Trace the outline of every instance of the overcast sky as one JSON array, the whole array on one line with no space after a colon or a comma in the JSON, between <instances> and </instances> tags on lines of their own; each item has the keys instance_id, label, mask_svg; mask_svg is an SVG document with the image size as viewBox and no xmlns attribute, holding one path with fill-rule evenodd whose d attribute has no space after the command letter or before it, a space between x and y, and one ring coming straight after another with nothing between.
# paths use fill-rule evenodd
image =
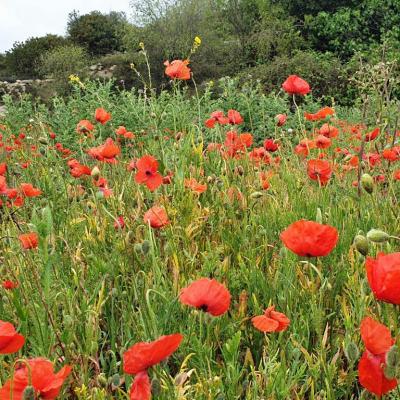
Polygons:
<instances>
[{"instance_id":1,"label":"overcast sky","mask_svg":"<svg viewBox=\"0 0 400 400\"><path fill-rule=\"evenodd\" d=\"M0 0L0 54L11 48L15 41L23 41L32 36L42 36L48 33L64 35L65 33L68 15L74 9L78 10L80 14L84 14L94 10L98 10L102 12L117 11L123 11L130 15L129 0Z\"/></svg>"}]
</instances>

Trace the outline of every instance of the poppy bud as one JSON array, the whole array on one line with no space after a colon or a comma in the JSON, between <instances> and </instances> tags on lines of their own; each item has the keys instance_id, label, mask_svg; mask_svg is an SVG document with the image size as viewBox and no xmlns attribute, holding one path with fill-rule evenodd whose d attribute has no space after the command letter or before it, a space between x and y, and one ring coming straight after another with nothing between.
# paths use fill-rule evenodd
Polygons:
<instances>
[{"instance_id":1,"label":"poppy bud","mask_svg":"<svg viewBox=\"0 0 400 400\"><path fill-rule=\"evenodd\" d=\"M395 379L397 374L396 368L392 367L388 365L384 368L384 374L385 378L391 380L391 379Z\"/></svg>"},{"instance_id":2,"label":"poppy bud","mask_svg":"<svg viewBox=\"0 0 400 400\"><path fill-rule=\"evenodd\" d=\"M114 374L111 378L111 385L114 387L119 387L121 383L121 379L119 375L120 374Z\"/></svg>"},{"instance_id":3,"label":"poppy bud","mask_svg":"<svg viewBox=\"0 0 400 400\"><path fill-rule=\"evenodd\" d=\"M46 145L48 144L48 140L44 137L39 137L39 140L38 138L39 143Z\"/></svg>"},{"instance_id":4,"label":"poppy bud","mask_svg":"<svg viewBox=\"0 0 400 400\"><path fill-rule=\"evenodd\" d=\"M373 192L374 182L373 178L368 174L366 173L362 175L361 180L361 184L363 188L366 192L370 194Z\"/></svg>"},{"instance_id":5,"label":"poppy bud","mask_svg":"<svg viewBox=\"0 0 400 400\"><path fill-rule=\"evenodd\" d=\"M42 147L40 147L39 151L41 155L45 155L46 153L46 149Z\"/></svg>"},{"instance_id":6,"label":"poppy bud","mask_svg":"<svg viewBox=\"0 0 400 400\"><path fill-rule=\"evenodd\" d=\"M97 180L100 177L101 173L98 167L96 166L94 167L93 168L91 172L91 176L95 179Z\"/></svg>"},{"instance_id":7,"label":"poppy bud","mask_svg":"<svg viewBox=\"0 0 400 400\"><path fill-rule=\"evenodd\" d=\"M137 243L134 245L134 249L135 253L140 254L142 253L142 245L139 243Z\"/></svg>"},{"instance_id":8,"label":"poppy bud","mask_svg":"<svg viewBox=\"0 0 400 400\"><path fill-rule=\"evenodd\" d=\"M385 359L386 364L387 366L395 369L399 366L400 366L400 353L398 347L395 345L393 345L386 354Z\"/></svg>"},{"instance_id":9,"label":"poppy bud","mask_svg":"<svg viewBox=\"0 0 400 400\"><path fill-rule=\"evenodd\" d=\"M254 192L250 194L250 198L255 199L257 199L262 197L265 195L261 192Z\"/></svg>"},{"instance_id":10,"label":"poppy bud","mask_svg":"<svg viewBox=\"0 0 400 400\"><path fill-rule=\"evenodd\" d=\"M35 391L33 386L26 386L23 392L22 397L23 400L35 400Z\"/></svg>"},{"instance_id":11,"label":"poppy bud","mask_svg":"<svg viewBox=\"0 0 400 400\"><path fill-rule=\"evenodd\" d=\"M210 184L214 182L215 181L215 177L211 176L207 176L207 183Z\"/></svg>"},{"instance_id":12,"label":"poppy bud","mask_svg":"<svg viewBox=\"0 0 400 400\"><path fill-rule=\"evenodd\" d=\"M96 380L99 385L99 386L104 387L106 387L108 382L107 381L107 380L104 373L100 373L97 377Z\"/></svg>"},{"instance_id":13,"label":"poppy bud","mask_svg":"<svg viewBox=\"0 0 400 400\"><path fill-rule=\"evenodd\" d=\"M238 165L240 166L235 167L235 168L234 172L240 176L242 176L244 174L244 170L242 166Z\"/></svg>"},{"instance_id":14,"label":"poppy bud","mask_svg":"<svg viewBox=\"0 0 400 400\"><path fill-rule=\"evenodd\" d=\"M144 255L145 255L149 252L150 248L150 242L148 240L144 240L141 245L141 250Z\"/></svg>"},{"instance_id":15,"label":"poppy bud","mask_svg":"<svg viewBox=\"0 0 400 400\"><path fill-rule=\"evenodd\" d=\"M126 237L126 242L129 243L134 243L135 237L135 236L134 232L130 231L128 231Z\"/></svg>"},{"instance_id":16,"label":"poppy bud","mask_svg":"<svg viewBox=\"0 0 400 400\"><path fill-rule=\"evenodd\" d=\"M347 346L345 346L344 351L345 355L347 359L350 364L354 364L359 358L360 353L359 352L358 346L353 342L349 342Z\"/></svg>"},{"instance_id":17,"label":"poppy bud","mask_svg":"<svg viewBox=\"0 0 400 400\"><path fill-rule=\"evenodd\" d=\"M369 243L366 237L362 235L356 235L353 242L356 249L356 250L364 256L366 256L368 253L369 247Z\"/></svg>"},{"instance_id":18,"label":"poppy bud","mask_svg":"<svg viewBox=\"0 0 400 400\"><path fill-rule=\"evenodd\" d=\"M377 229L371 229L367 234L367 238L371 241L375 243L382 243L387 241L390 237L387 233L381 230Z\"/></svg>"},{"instance_id":19,"label":"poppy bud","mask_svg":"<svg viewBox=\"0 0 400 400\"><path fill-rule=\"evenodd\" d=\"M161 385L159 380L155 377L154 377L151 382L151 388L152 396L153 394L156 398L161 392Z\"/></svg>"}]
</instances>

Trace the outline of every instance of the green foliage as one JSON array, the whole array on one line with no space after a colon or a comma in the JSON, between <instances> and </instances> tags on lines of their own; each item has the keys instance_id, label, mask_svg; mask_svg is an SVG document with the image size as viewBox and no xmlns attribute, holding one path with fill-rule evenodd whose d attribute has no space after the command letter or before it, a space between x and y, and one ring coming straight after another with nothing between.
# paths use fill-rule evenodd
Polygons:
<instances>
[{"instance_id":1,"label":"green foliage","mask_svg":"<svg viewBox=\"0 0 400 400\"><path fill-rule=\"evenodd\" d=\"M89 54L93 56L106 54L121 50L122 42L121 38L123 29L127 23L126 18L124 13L116 12L112 12L108 14L103 14L97 11L92 12L81 16L75 11L68 15L67 34L71 41L77 45L85 48Z\"/></svg>"},{"instance_id":2,"label":"green foliage","mask_svg":"<svg viewBox=\"0 0 400 400\"><path fill-rule=\"evenodd\" d=\"M358 51L366 51L371 46L382 41L385 35L389 35L398 42L400 41L400 1L396 0L368 0L359 2L353 7L348 7L339 8L335 13L321 12L314 16L307 16L305 20L305 31L311 44L316 50L323 51L331 51L343 58L348 58Z\"/></svg>"},{"instance_id":3,"label":"green foliage","mask_svg":"<svg viewBox=\"0 0 400 400\"><path fill-rule=\"evenodd\" d=\"M43 37L37 37L31 38L23 42L15 42L12 49L6 52L6 64L10 71L19 78L33 78L42 76L38 69L41 56L48 51L67 44L68 40L60 36L50 34Z\"/></svg>"},{"instance_id":4,"label":"green foliage","mask_svg":"<svg viewBox=\"0 0 400 400\"><path fill-rule=\"evenodd\" d=\"M260 80L267 92L275 90L280 87L289 74L296 74L302 77L311 83L313 96L317 98L324 97L328 99L333 98L338 102L342 104L351 103L353 99L352 87L348 85L351 72L334 55L327 53L323 54L311 51L297 51L291 56L286 55L275 57L273 61L267 64L262 64L248 69L240 73L241 80L246 80L250 78Z\"/></svg>"},{"instance_id":5,"label":"green foliage","mask_svg":"<svg viewBox=\"0 0 400 400\"><path fill-rule=\"evenodd\" d=\"M46 53L41 56L40 65L40 70L43 75L54 79L56 90L61 94L66 94L69 88L68 77L72 74L77 74L81 77L84 77L87 72L86 69L88 62L86 51L81 47L74 45L68 45L66 46L59 47Z\"/></svg>"},{"instance_id":6,"label":"green foliage","mask_svg":"<svg viewBox=\"0 0 400 400\"><path fill-rule=\"evenodd\" d=\"M19 103L6 99L8 112L1 127L4 143L13 143L17 132L28 133L14 150L0 153L8 166L7 185L18 189L23 181L43 191L39 198L26 198L23 207L1 207L0 272L3 280L19 281L15 290L1 289L0 313L3 321L11 321L27 341L19 354L2 356L1 385L13 375L14 360L42 356L57 362L57 371L67 363L74 367L60 394L61 399L126 400L133 378L123 373L123 353L134 343L153 340L164 334L180 332L185 338L174 355L148 370L152 383L153 397L162 400L181 398L200 400L219 399L362 399L368 397L357 382L357 363L365 346L361 343L359 325L363 317L370 315L389 326L394 336L399 330L398 307L376 301L367 282L364 259L353 247L354 236L377 228L391 235L385 242L370 242L368 254L372 257L381 252L398 252L398 217L399 183L390 177L399 164L363 165L364 171L387 176L385 184L374 182L374 192L358 197L352 183L357 177L357 170L342 171L347 160L333 150L338 146L351 150L360 143L342 129L329 149L311 149L313 159L323 152L336 167L330 182L323 187L308 178L305 160L293 153L295 143L324 122L308 123L304 131L302 114L325 106L307 95L298 112L290 112L290 97L275 87L277 94L265 93L252 81L239 88L236 80L224 78L197 97L184 88L153 94L113 90L112 83L85 81L67 98L54 97L51 110L22 96ZM205 150L209 142L223 142L228 125L206 130L204 122L211 111L237 108L245 120L236 130L255 133L255 147L268 136L280 141L280 149L270 157L279 157L279 164L255 164L246 157L230 158ZM292 222L303 218L334 226L339 230L339 243L328 257L303 260L282 245L280 234ZM229 313L214 318L179 303L179 290L200 277L212 277L227 285L232 296ZM172 182L151 193L134 179L135 171L127 171L127 163L149 153L157 158L162 175L173 172ZM122 148L116 164L102 163L88 156L87 149L102 144L107 136L116 139L115 128L122 124L137 135L132 141L117 143ZM273 304L291 320L288 330L263 334L253 327L251 319ZM96 165L114 193L109 197L101 196L94 180L88 176L75 179L70 175L67 161L73 158L92 169ZM143 221L143 213L156 203L165 206L171 223L161 230L150 229ZM41 235L38 250L22 251L17 238L20 233L35 229ZM78 135L74 129L80 119L90 119L96 127L91 138ZM208 185L203 195L194 194L183 183L190 176ZM102 105L113 117L105 126L94 121L94 110ZM361 110L335 107L338 119L350 117L359 123ZM366 145L366 151L383 150L386 137L382 135ZM73 152L67 159L48 137L49 131L57 133L56 141ZM260 172L271 173L269 190L260 190ZM279 129L273 116L277 113L288 113L287 124ZM393 348L386 360L391 369L398 364L398 355ZM242 199L234 202L226 195L231 188L240 191ZM114 229L115 218L124 215L125 229ZM21 168L21 161L29 162L28 168Z\"/></svg>"}]
</instances>

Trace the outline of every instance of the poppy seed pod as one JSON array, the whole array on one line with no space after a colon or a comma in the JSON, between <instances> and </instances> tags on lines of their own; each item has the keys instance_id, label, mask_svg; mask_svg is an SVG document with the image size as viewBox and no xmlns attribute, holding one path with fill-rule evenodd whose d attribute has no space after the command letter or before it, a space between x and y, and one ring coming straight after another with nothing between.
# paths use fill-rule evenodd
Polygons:
<instances>
[{"instance_id":1,"label":"poppy seed pod","mask_svg":"<svg viewBox=\"0 0 400 400\"><path fill-rule=\"evenodd\" d=\"M368 174L366 173L362 175L361 180L361 184L363 188L367 193L371 194L373 191L374 186L374 182L373 178Z\"/></svg>"},{"instance_id":2,"label":"poppy seed pod","mask_svg":"<svg viewBox=\"0 0 400 400\"><path fill-rule=\"evenodd\" d=\"M356 235L354 239L353 243L357 251L364 256L368 255L369 245L368 239L365 236L361 235Z\"/></svg>"},{"instance_id":3,"label":"poppy seed pod","mask_svg":"<svg viewBox=\"0 0 400 400\"><path fill-rule=\"evenodd\" d=\"M387 241L390 237L387 233L381 230L377 229L371 229L367 234L367 238L371 241L375 243L382 243Z\"/></svg>"}]
</instances>

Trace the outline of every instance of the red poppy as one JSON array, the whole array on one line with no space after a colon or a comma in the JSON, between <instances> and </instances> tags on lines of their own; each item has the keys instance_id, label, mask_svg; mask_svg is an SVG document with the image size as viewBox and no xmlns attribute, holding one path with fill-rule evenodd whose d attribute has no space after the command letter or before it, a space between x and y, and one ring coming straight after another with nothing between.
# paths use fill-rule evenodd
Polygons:
<instances>
[{"instance_id":1,"label":"red poppy","mask_svg":"<svg viewBox=\"0 0 400 400\"><path fill-rule=\"evenodd\" d=\"M79 178L84 175L89 176L91 175L91 171L90 167L81 164L76 160L70 160L75 162L68 162L68 164L70 168L70 174L75 178Z\"/></svg>"},{"instance_id":2,"label":"red poppy","mask_svg":"<svg viewBox=\"0 0 400 400\"><path fill-rule=\"evenodd\" d=\"M229 123L229 119L225 116L224 115L223 111L216 111L212 113L211 112L211 117L205 121L205 123L206 127L210 128L214 128L215 124L217 123L223 125Z\"/></svg>"},{"instance_id":3,"label":"red poppy","mask_svg":"<svg viewBox=\"0 0 400 400\"><path fill-rule=\"evenodd\" d=\"M21 191L25 197L36 197L41 195L42 193L40 189L34 188L32 184L24 183L23 183L19 186L21 187Z\"/></svg>"},{"instance_id":4,"label":"red poppy","mask_svg":"<svg viewBox=\"0 0 400 400\"><path fill-rule=\"evenodd\" d=\"M329 138L333 138L338 136L339 132L338 128L335 127L326 123L324 124L323 124L319 130L319 134L320 134Z\"/></svg>"},{"instance_id":5,"label":"red poppy","mask_svg":"<svg viewBox=\"0 0 400 400\"><path fill-rule=\"evenodd\" d=\"M95 111L95 119L103 125L107 123L111 118L111 114L107 112L104 108L97 108Z\"/></svg>"},{"instance_id":6,"label":"red poppy","mask_svg":"<svg viewBox=\"0 0 400 400\"><path fill-rule=\"evenodd\" d=\"M282 85L282 87L288 94L295 95L295 94L300 95L305 95L309 93L310 91L310 87L308 83L304 80L296 75L290 75Z\"/></svg>"},{"instance_id":7,"label":"red poppy","mask_svg":"<svg viewBox=\"0 0 400 400\"><path fill-rule=\"evenodd\" d=\"M0 175L0 195L4 195L7 194L8 189L6 179L5 177Z\"/></svg>"},{"instance_id":8,"label":"red poppy","mask_svg":"<svg viewBox=\"0 0 400 400\"><path fill-rule=\"evenodd\" d=\"M255 328L263 332L278 332L286 330L290 323L290 321L285 314L275 311L275 306L270 306L265 310L263 315L257 316L252 318L252 323Z\"/></svg>"},{"instance_id":9,"label":"red poppy","mask_svg":"<svg viewBox=\"0 0 400 400\"><path fill-rule=\"evenodd\" d=\"M366 266L368 281L376 299L393 304L400 304L400 252L384 255L386 254L379 253L376 259L368 257L366 261Z\"/></svg>"},{"instance_id":10,"label":"red poppy","mask_svg":"<svg viewBox=\"0 0 400 400\"><path fill-rule=\"evenodd\" d=\"M189 62L188 60L175 60L170 63L169 61L165 61L164 64L166 66L165 73L170 79L172 79L189 80L191 77L191 70L188 66Z\"/></svg>"},{"instance_id":11,"label":"red poppy","mask_svg":"<svg viewBox=\"0 0 400 400\"><path fill-rule=\"evenodd\" d=\"M365 136L365 141L368 142L373 140L379 135L380 131L380 129L379 128L375 128L372 132L367 133Z\"/></svg>"},{"instance_id":12,"label":"red poppy","mask_svg":"<svg viewBox=\"0 0 400 400\"><path fill-rule=\"evenodd\" d=\"M331 226L317 223L318 222L304 220L300 220L293 223L281 233L280 237L286 247L299 256L304 257L314 257L327 256L333 249L336 245L339 237L337 229Z\"/></svg>"},{"instance_id":13,"label":"red poppy","mask_svg":"<svg viewBox=\"0 0 400 400\"><path fill-rule=\"evenodd\" d=\"M394 170L393 176L394 180L400 180L400 169L395 171Z\"/></svg>"},{"instance_id":14,"label":"red poppy","mask_svg":"<svg viewBox=\"0 0 400 400\"><path fill-rule=\"evenodd\" d=\"M326 185L331 177L332 173L332 169L331 165L328 161L317 159L313 159L308 161L307 166L307 172L310 179L317 181L322 185Z\"/></svg>"},{"instance_id":15,"label":"red poppy","mask_svg":"<svg viewBox=\"0 0 400 400\"><path fill-rule=\"evenodd\" d=\"M142 371L137 373L131 386L130 391L130 400L151 400L151 385L149 377L146 371Z\"/></svg>"},{"instance_id":16,"label":"red poppy","mask_svg":"<svg viewBox=\"0 0 400 400\"><path fill-rule=\"evenodd\" d=\"M25 342L25 337L17 333L14 327L11 323L2 321L0 319L0 354L11 354L16 352L21 349Z\"/></svg>"},{"instance_id":17,"label":"red poppy","mask_svg":"<svg viewBox=\"0 0 400 400\"><path fill-rule=\"evenodd\" d=\"M6 280L2 282L2 284L3 288L7 290L12 290L18 287L19 285L19 283L18 282L14 282L10 280Z\"/></svg>"},{"instance_id":18,"label":"red poppy","mask_svg":"<svg viewBox=\"0 0 400 400\"><path fill-rule=\"evenodd\" d=\"M5 163L0 163L0 176L5 175L7 171L7 164Z\"/></svg>"},{"instance_id":19,"label":"red poppy","mask_svg":"<svg viewBox=\"0 0 400 400\"><path fill-rule=\"evenodd\" d=\"M115 219L114 223L114 227L116 230L120 230L124 228L125 226L125 222L123 216L119 216L119 217Z\"/></svg>"},{"instance_id":20,"label":"red poppy","mask_svg":"<svg viewBox=\"0 0 400 400\"><path fill-rule=\"evenodd\" d=\"M233 109L229 109L227 114L229 122L232 125L238 125L243 123L243 118L239 112Z\"/></svg>"},{"instance_id":21,"label":"red poppy","mask_svg":"<svg viewBox=\"0 0 400 400\"><path fill-rule=\"evenodd\" d=\"M57 398L60 392L62 386L65 380L69 375L72 369L69 365L64 366L59 372L54 373L54 367L52 362L43 358L35 358L26 360L29 367L24 363L19 364L12 378L6 381L2 388L0 390L0 400L22 400L25 388L29 385L33 387L35 394L35 398L39 398L49 400L53 400Z\"/></svg>"},{"instance_id":22,"label":"red poppy","mask_svg":"<svg viewBox=\"0 0 400 400\"><path fill-rule=\"evenodd\" d=\"M285 114L277 114L275 117L276 123L278 127L280 127L284 125L286 123L287 119L287 115Z\"/></svg>"},{"instance_id":23,"label":"red poppy","mask_svg":"<svg viewBox=\"0 0 400 400\"><path fill-rule=\"evenodd\" d=\"M76 132L85 134L86 133L90 133L94 128L93 124L88 120L83 120L79 121L76 128ZM56 145L57 147L57 144Z\"/></svg>"},{"instance_id":24,"label":"red poppy","mask_svg":"<svg viewBox=\"0 0 400 400\"><path fill-rule=\"evenodd\" d=\"M117 161L115 157L120 154L121 150L114 142L112 138L107 138L105 142L101 145L96 147L90 148L87 152L90 156L100 161L108 163L116 163Z\"/></svg>"},{"instance_id":25,"label":"red poppy","mask_svg":"<svg viewBox=\"0 0 400 400\"><path fill-rule=\"evenodd\" d=\"M127 131L126 127L122 126L119 126L115 131L118 136L122 136L126 139L134 139L135 137L136 136L132 133L134 132Z\"/></svg>"},{"instance_id":26,"label":"red poppy","mask_svg":"<svg viewBox=\"0 0 400 400\"><path fill-rule=\"evenodd\" d=\"M137 172L135 176L135 181L140 184L145 184L151 192L155 190L162 184L162 175L158 171L158 164L157 160L153 157L149 155L145 155L136 162Z\"/></svg>"},{"instance_id":27,"label":"red poppy","mask_svg":"<svg viewBox=\"0 0 400 400\"><path fill-rule=\"evenodd\" d=\"M24 249L33 249L38 247L39 239L38 235L34 231L29 233L19 235L19 239L22 247Z\"/></svg>"},{"instance_id":28,"label":"red poppy","mask_svg":"<svg viewBox=\"0 0 400 400\"><path fill-rule=\"evenodd\" d=\"M321 149L328 148L331 146L331 140L327 137L323 135L318 135L315 141L317 148Z\"/></svg>"},{"instance_id":29,"label":"red poppy","mask_svg":"<svg viewBox=\"0 0 400 400\"><path fill-rule=\"evenodd\" d=\"M278 150L279 148L279 144L277 143L272 139L266 139L264 142L264 148L269 152L274 152Z\"/></svg>"},{"instance_id":30,"label":"red poppy","mask_svg":"<svg viewBox=\"0 0 400 400\"><path fill-rule=\"evenodd\" d=\"M151 342L139 342L130 347L123 355L123 369L125 373L132 375L142 372L159 363L168 357L176 351L180 345L184 337L180 334L179 333L163 336L156 340Z\"/></svg>"},{"instance_id":31,"label":"red poppy","mask_svg":"<svg viewBox=\"0 0 400 400\"><path fill-rule=\"evenodd\" d=\"M382 157L388 161L393 162L394 162L400 159L400 157L398 153L395 150L391 149L384 149L382 153Z\"/></svg>"},{"instance_id":32,"label":"red poppy","mask_svg":"<svg viewBox=\"0 0 400 400\"><path fill-rule=\"evenodd\" d=\"M189 179L185 179L184 182L185 187L190 189L194 192L200 194L206 191L207 189L207 185L205 184L200 184L195 178L191 178Z\"/></svg>"},{"instance_id":33,"label":"red poppy","mask_svg":"<svg viewBox=\"0 0 400 400\"><path fill-rule=\"evenodd\" d=\"M254 162L257 166L261 163L268 165L271 163L271 156L264 147L259 147L257 148L253 148L249 155L250 160Z\"/></svg>"},{"instance_id":34,"label":"red poppy","mask_svg":"<svg viewBox=\"0 0 400 400\"><path fill-rule=\"evenodd\" d=\"M160 206L154 206L148 210L144 215L144 221L146 224L150 224L151 227L157 229L161 228L165 226L170 222L168 218L168 216L164 208Z\"/></svg>"},{"instance_id":35,"label":"red poppy","mask_svg":"<svg viewBox=\"0 0 400 400\"><path fill-rule=\"evenodd\" d=\"M358 366L359 378L360 384L372 393L381 396L397 387L397 379L388 379L385 375L385 370L386 364L385 362L386 354L394 343L389 329L384 325L376 321L369 317L363 319L360 327L361 333L361 337L366 347Z\"/></svg>"},{"instance_id":36,"label":"red poppy","mask_svg":"<svg viewBox=\"0 0 400 400\"><path fill-rule=\"evenodd\" d=\"M188 305L209 313L214 316L218 316L224 314L229 309L231 297L229 292L224 285L213 279L203 278L194 282L187 287L181 290L180 297L180 303Z\"/></svg>"},{"instance_id":37,"label":"red poppy","mask_svg":"<svg viewBox=\"0 0 400 400\"><path fill-rule=\"evenodd\" d=\"M329 107L325 107L319 110L315 113L314 114L305 112L304 115L307 120L311 121L315 121L322 120L329 116L334 115L334 113L335 113L333 109Z\"/></svg>"}]
</instances>

